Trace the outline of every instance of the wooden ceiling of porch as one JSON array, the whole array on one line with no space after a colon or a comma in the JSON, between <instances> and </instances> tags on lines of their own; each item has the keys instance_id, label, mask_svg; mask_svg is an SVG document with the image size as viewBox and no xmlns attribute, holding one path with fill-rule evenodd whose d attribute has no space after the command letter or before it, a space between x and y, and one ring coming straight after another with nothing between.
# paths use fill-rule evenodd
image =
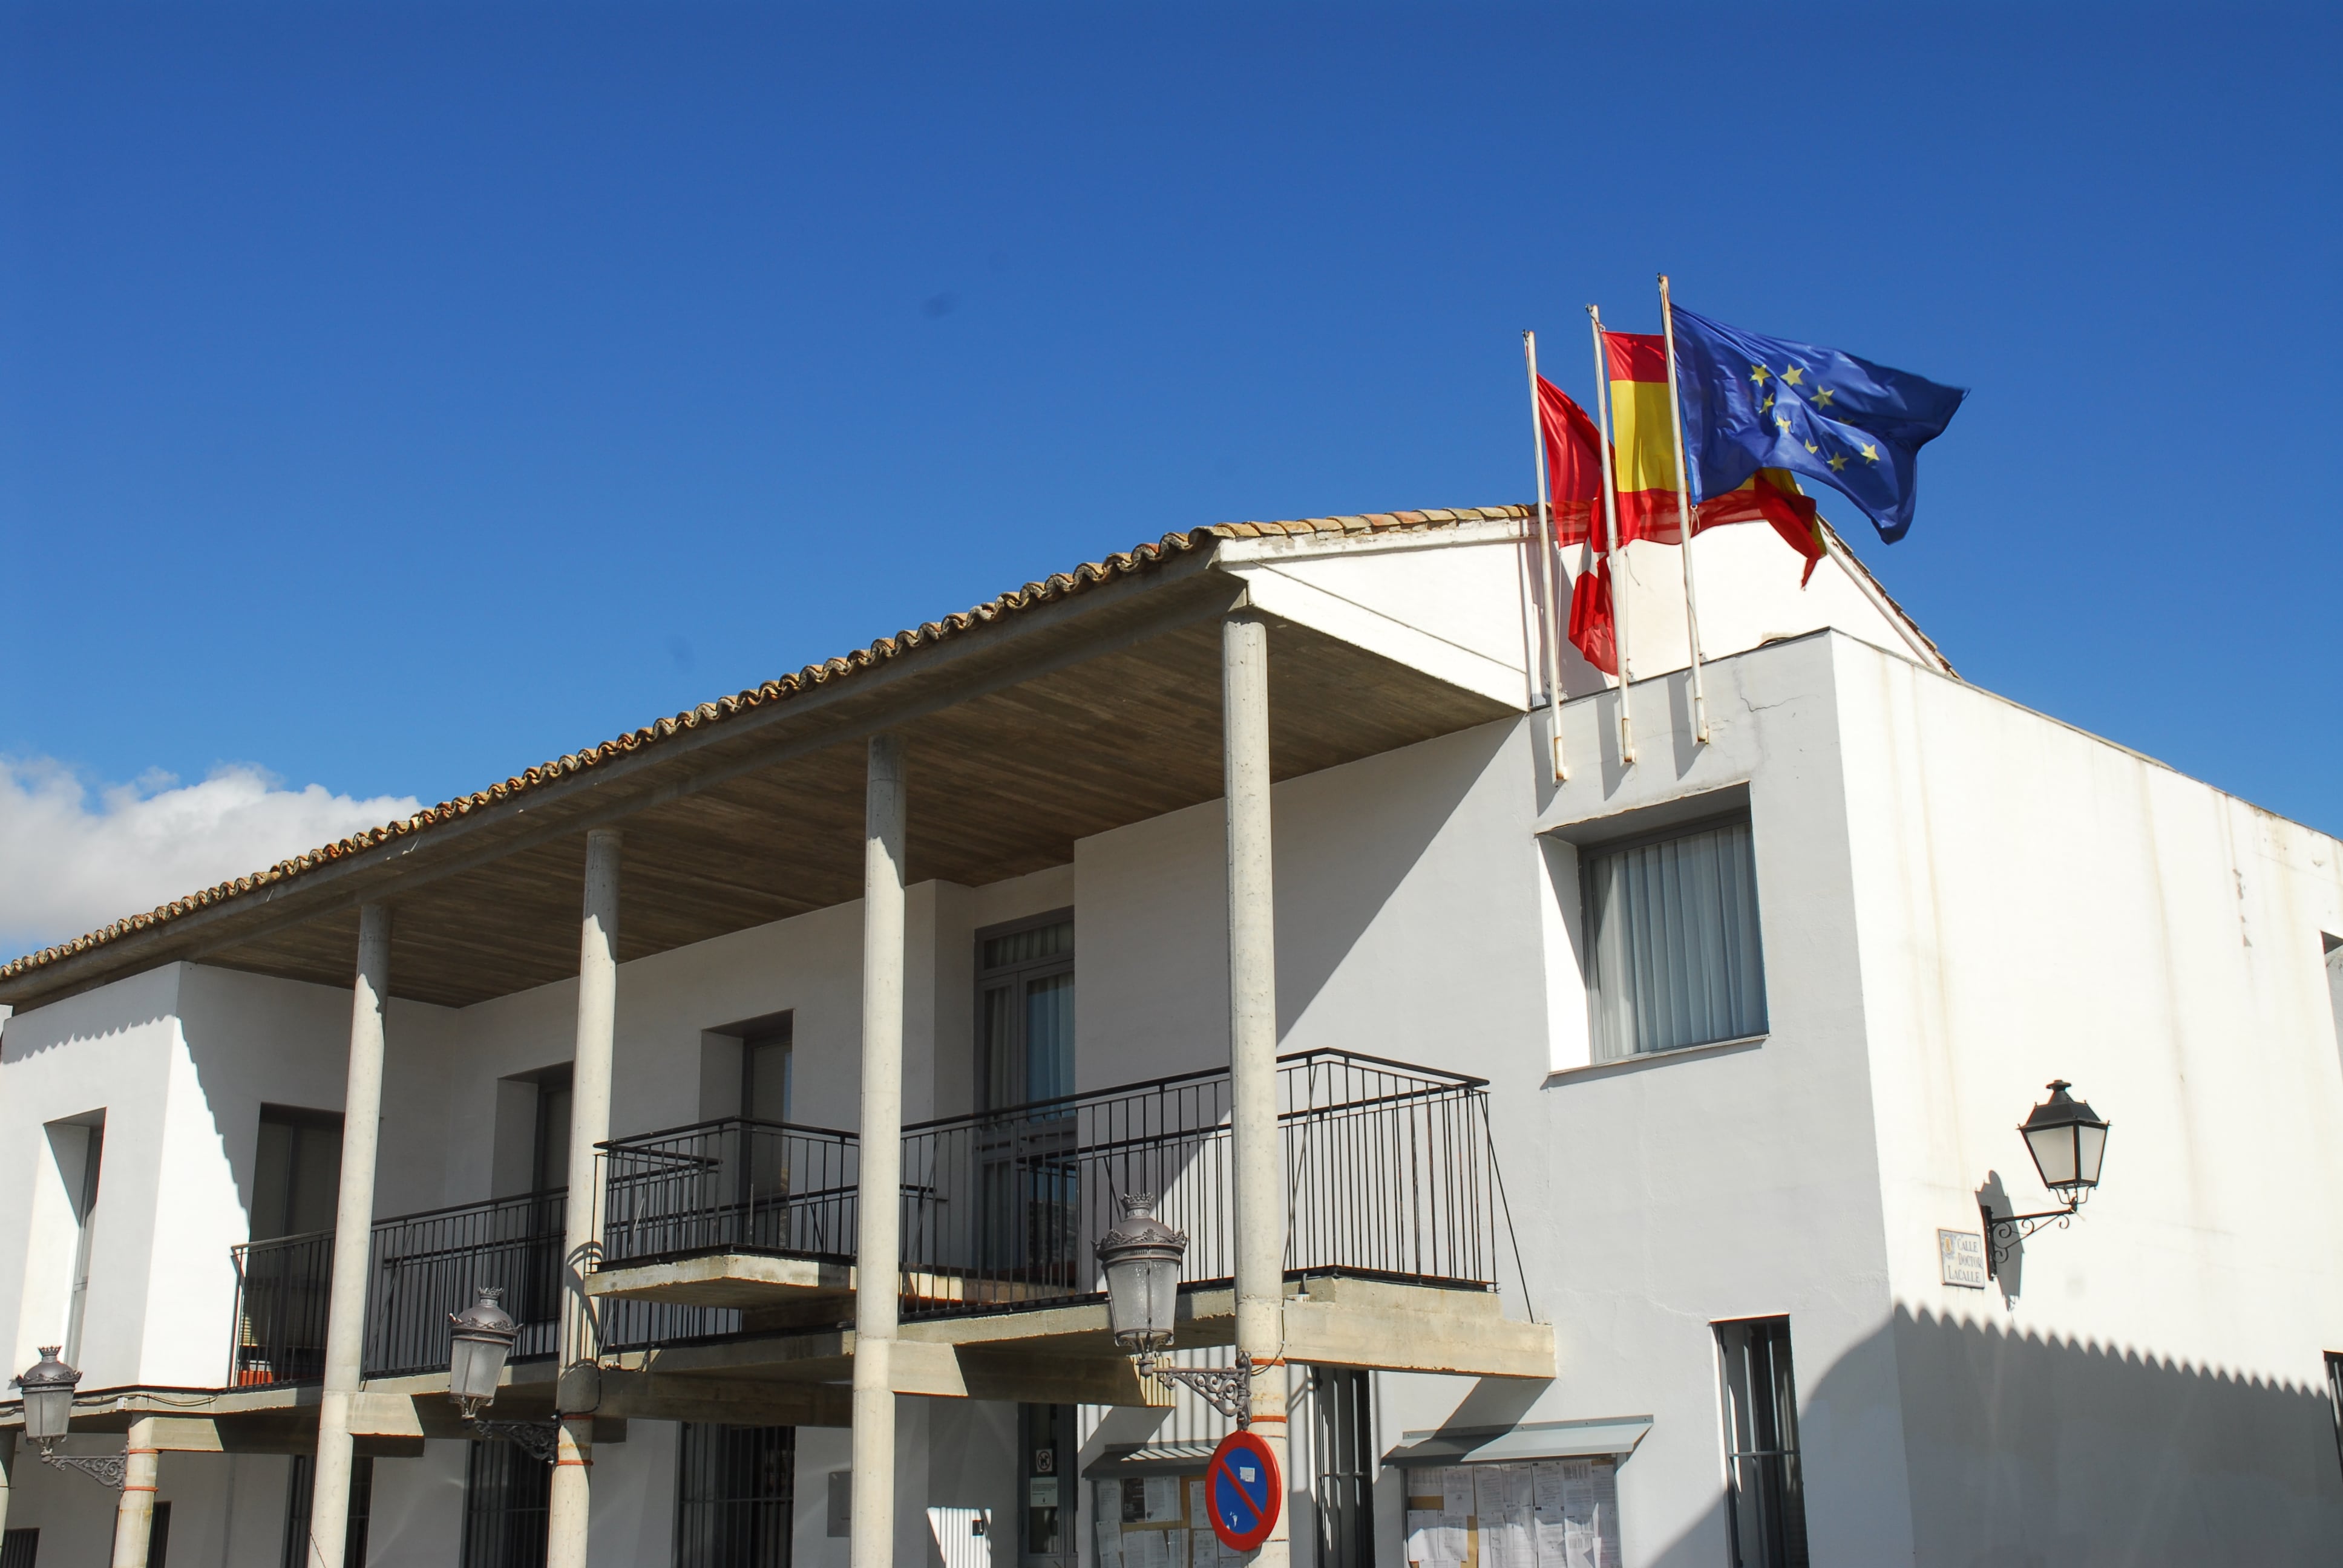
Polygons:
<instances>
[{"instance_id":1,"label":"wooden ceiling of porch","mask_svg":"<svg viewBox=\"0 0 2343 1568\"><path fill-rule=\"evenodd\" d=\"M1220 797L1222 789L1219 610L1208 578L1105 615L1021 639L988 679L967 668L870 691L642 770L625 781L516 812L412 869L353 880L329 906L243 934L225 928L179 958L340 987L349 984L360 897L388 898L395 914L390 990L399 997L458 1007L561 980L576 973L586 828L602 822L624 829L619 953L625 961L860 898L866 736L875 728L896 728L907 738L909 878L980 885L1071 861L1076 839ZM1506 716L1513 709L1313 630L1282 623L1272 629L1272 768L1279 779L1302 775Z\"/></svg>"}]
</instances>

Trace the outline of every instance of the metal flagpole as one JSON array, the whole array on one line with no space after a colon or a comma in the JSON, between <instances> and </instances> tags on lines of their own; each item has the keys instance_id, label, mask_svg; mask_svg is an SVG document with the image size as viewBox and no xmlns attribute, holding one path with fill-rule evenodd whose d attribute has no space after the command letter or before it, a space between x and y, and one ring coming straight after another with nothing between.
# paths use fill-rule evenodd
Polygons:
<instances>
[{"instance_id":1,"label":"metal flagpole","mask_svg":"<svg viewBox=\"0 0 2343 1568\"><path fill-rule=\"evenodd\" d=\"M1695 575L1692 558L1694 533L1674 338L1668 276L1658 275L1668 367L1669 400L1674 439L1681 531L1681 566L1685 593L1694 733L1696 741L1704 745L1710 739L1705 709L1696 603Z\"/></svg>"},{"instance_id":2,"label":"metal flagpole","mask_svg":"<svg viewBox=\"0 0 2343 1568\"><path fill-rule=\"evenodd\" d=\"M1562 729L1562 689L1559 648L1562 622L1556 602L1555 544L1549 508L1550 499L1538 383L1534 331L1525 329L1523 334L1529 382L1541 542L1545 652L1551 727L1551 763L1553 779L1559 783L1568 779Z\"/></svg>"},{"instance_id":3,"label":"metal flagpole","mask_svg":"<svg viewBox=\"0 0 2343 1568\"><path fill-rule=\"evenodd\" d=\"M1604 333L1597 306L1586 306L1592 327L1601 447L1602 489L1606 528L1606 563L1611 582L1614 649L1619 682L1619 741L1622 764L1634 764L1634 754L1629 709L1630 661L1628 656L1626 590L1620 568L1622 543L1617 517L1615 484L1612 462L1612 440L1608 368L1604 347Z\"/></svg>"}]
</instances>

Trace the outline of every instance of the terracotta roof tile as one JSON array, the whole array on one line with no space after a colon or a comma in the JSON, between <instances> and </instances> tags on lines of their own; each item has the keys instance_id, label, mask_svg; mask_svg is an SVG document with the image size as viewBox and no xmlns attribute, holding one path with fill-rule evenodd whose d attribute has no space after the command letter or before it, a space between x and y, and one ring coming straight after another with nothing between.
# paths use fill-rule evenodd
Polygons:
<instances>
[{"instance_id":1,"label":"terracotta roof tile","mask_svg":"<svg viewBox=\"0 0 2343 1568\"><path fill-rule=\"evenodd\" d=\"M1511 506L1303 519L1300 521L1220 524L1163 538L1025 586L966 611L873 641L869 647L652 723L588 749L564 755L475 792L175 900L0 966L0 980L12 980L189 914L272 888L320 868L441 825L670 739L794 698L950 638L1096 586L1151 571L1169 558L1207 548L1217 539L1372 532L1462 521L1513 521L1532 517L1534 507Z\"/></svg>"}]
</instances>

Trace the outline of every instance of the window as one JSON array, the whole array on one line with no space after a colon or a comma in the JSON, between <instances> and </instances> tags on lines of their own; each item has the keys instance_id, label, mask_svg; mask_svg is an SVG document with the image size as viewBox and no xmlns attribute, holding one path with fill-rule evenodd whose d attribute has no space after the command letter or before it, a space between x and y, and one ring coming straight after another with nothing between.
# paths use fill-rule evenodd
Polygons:
<instances>
[{"instance_id":1,"label":"window","mask_svg":"<svg viewBox=\"0 0 2343 1568\"><path fill-rule=\"evenodd\" d=\"M978 1038L980 1110L1000 1110L1062 1097L1074 1092L1074 1023L1073 922L1070 912L1061 912L980 935L978 960Z\"/></svg>"},{"instance_id":2,"label":"window","mask_svg":"<svg viewBox=\"0 0 2343 1568\"><path fill-rule=\"evenodd\" d=\"M35 1528L7 1529L0 1537L0 1568L36 1568L39 1531Z\"/></svg>"},{"instance_id":3,"label":"window","mask_svg":"<svg viewBox=\"0 0 2343 1568\"><path fill-rule=\"evenodd\" d=\"M1767 1027L1751 826L1745 814L1590 849L1582 856L1595 1060L1602 1061L1764 1034Z\"/></svg>"},{"instance_id":4,"label":"window","mask_svg":"<svg viewBox=\"0 0 2343 1568\"><path fill-rule=\"evenodd\" d=\"M170 1531L172 1504L167 1502L156 1502L153 1506L146 1558L147 1568L166 1568Z\"/></svg>"},{"instance_id":5,"label":"window","mask_svg":"<svg viewBox=\"0 0 2343 1568\"><path fill-rule=\"evenodd\" d=\"M342 1119L338 1114L264 1104L260 1111L250 1239L256 1241L329 1231L335 1224L341 1155Z\"/></svg>"},{"instance_id":6,"label":"window","mask_svg":"<svg viewBox=\"0 0 2343 1568\"><path fill-rule=\"evenodd\" d=\"M1317 1562L1323 1568L1374 1568L1373 1483L1377 1457L1373 1437L1372 1374L1364 1370L1320 1366L1312 1369L1314 1495L1318 1531Z\"/></svg>"},{"instance_id":7,"label":"window","mask_svg":"<svg viewBox=\"0 0 2343 1568\"><path fill-rule=\"evenodd\" d=\"M2330 1352L2326 1353L2325 1360L2330 1393L2331 1413L2334 1418L2339 1461L2343 1461L2343 1353ZM0 1563L0 1568L6 1568L5 1563Z\"/></svg>"},{"instance_id":8,"label":"window","mask_svg":"<svg viewBox=\"0 0 2343 1568\"><path fill-rule=\"evenodd\" d=\"M777 1025L743 1038L741 1048L742 1075L740 1103L742 1116L754 1122L782 1124L789 1120L792 1047L791 1018L785 1014ZM752 1193L779 1194L789 1190L787 1135L751 1130L744 1135L749 1156L742 1168Z\"/></svg>"},{"instance_id":9,"label":"window","mask_svg":"<svg viewBox=\"0 0 2343 1568\"><path fill-rule=\"evenodd\" d=\"M687 1422L681 1426L679 1454L676 1568L787 1568L790 1562L795 1456L794 1429L784 1427L739 1427Z\"/></svg>"},{"instance_id":10,"label":"window","mask_svg":"<svg viewBox=\"0 0 2343 1568\"><path fill-rule=\"evenodd\" d=\"M1808 1559L1796 1427L1796 1393L1787 1317L1717 1323L1715 1329L1720 1352L1727 1463L1728 1526L1734 1568L1806 1568Z\"/></svg>"},{"instance_id":11,"label":"window","mask_svg":"<svg viewBox=\"0 0 2343 1568\"><path fill-rule=\"evenodd\" d=\"M71 1268L64 1357L68 1364L79 1365L94 1251L96 1213L105 1133L105 1114L102 1111L86 1117L49 1124L45 1130L74 1221L75 1247Z\"/></svg>"},{"instance_id":12,"label":"window","mask_svg":"<svg viewBox=\"0 0 2343 1568\"><path fill-rule=\"evenodd\" d=\"M307 1548L314 1499L315 1457L297 1454L292 1457L281 1555L282 1568L305 1568L310 1560ZM358 1568L365 1563L374 1461L371 1455L357 1455L353 1459L344 1561L351 1568Z\"/></svg>"},{"instance_id":13,"label":"window","mask_svg":"<svg viewBox=\"0 0 2343 1568\"><path fill-rule=\"evenodd\" d=\"M551 1468L513 1443L498 1441L473 1441L468 1454L460 1568L541 1568L547 1554Z\"/></svg>"},{"instance_id":14,"label":"window","mask_svg":"<svg viewBox=\"0 0 2343 1568\"><path fill-rule=\"evenodd\" d=\"M1073 920L1065 910L979 933L977 960L977 1084L980 1111L1003 1113L979 1124L974 1136L979 1196L977 1217L979 1258L987 1269L1028 1271L1035 1281L1061 1284L1071 1280L1081 1248L1072 1108L1065 1102L1075 1088Z\"/></svg>"}]
</instances>

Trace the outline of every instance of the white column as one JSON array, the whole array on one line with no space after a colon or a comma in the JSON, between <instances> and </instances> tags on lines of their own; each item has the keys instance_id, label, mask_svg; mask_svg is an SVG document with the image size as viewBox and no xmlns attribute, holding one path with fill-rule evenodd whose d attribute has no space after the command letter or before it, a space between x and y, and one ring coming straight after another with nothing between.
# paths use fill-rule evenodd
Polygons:
<instances>
[{"instance_id":1,"label":"white column","mask_svg":"<svg viewBox=\"0 0 2343 1568\"><path fill-rule=\"evenodd\" d=\"M904 889L905 801L902 741L891 734L870 739L868 762L860 1098L858 1275L851 1401L852 1484L849 1568L892 1568L894 1551L896 1397L891 1387L891 1348L897 1334L905 905Z\"/></svg>"},{"instance_id":2,"label":"white column","mask_svg":"<svg viewBox=\"0 0 2343 1568\"><path fill-rule=\"evenodd\" d=\"M158 1462L154 1418L143 1417L133 1422L128 1430L125 1484L119 1497L110 1568L147 1568L155 1497L158 1483Z\"/></svg>"},{"instance_id":3,"label":"white column","mask_svg":"<svg viewBox=\"0 0 2343 1568\"><path fill-rule=\"evenodd\" d=\"M391 929L390 911L381 903L361 906L345 1099L343 1137L330 1288L324 1389L322 1393L307 1563L313 1568L343 1568L353 1450L349 1423L351 1401L359 1389L379 1122Z\"/></svg>"},{"instance_id":4,"label":"white column","mask_svg":"<svg viewBox=\"0 0 2343 1568\"><path fill-rule=\"evenodd\" d=\"M566 1206L562 1356L565 1369L598 1363L600 1348L582 1282L600 1254L597 1146L608 1138L617 979L617 952L621 834L607 828L588 834ZM562 1418L550 1492L547 1568L586 1568L592 1457L592 1409L598 1401L598 1378L563 1376L557 1396Z\"/></svg>"},{"instance_id":5,"label":"white column","mask_svg":"<svg viewBox=\"0 0 2343 1568\"><path fill-rule=\"evenodd\" d=\"M1269 1446L1282 1475L1289 1470L1282 1329L1285 1214L1279 1149L1277 1052L1266 622L1252 611L1239 611L1223 619L1223 677L1232 1130L1237 1245L1235 1348L1265 1371L1252 1381L1253 1430ZM1277 1523L1252 1559L1258 1568L1284 1568L1289 1560L1287 1510L1281 1505Z\"/></svg>"},{"instance_id":6,"label":"white column","mask_svg":"<svg viewBox=\"0 0 2343 1568\"><path fill-rule=\"evenodd\" d=\"M13 1483L13 1467L17 1449L17 1428L0 1429L0 1531L5 1531Z\"/></svg>"}]
</instances>

